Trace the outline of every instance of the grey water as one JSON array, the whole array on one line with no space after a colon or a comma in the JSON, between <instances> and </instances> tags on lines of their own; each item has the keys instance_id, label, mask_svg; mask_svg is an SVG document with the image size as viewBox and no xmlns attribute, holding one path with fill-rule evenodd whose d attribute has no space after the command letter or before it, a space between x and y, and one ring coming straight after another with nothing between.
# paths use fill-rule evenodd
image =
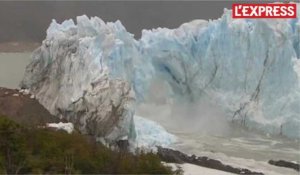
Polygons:
<instances>
[{"instance_id":1,"label":"grey water","mask_svg":"<svg viewBox=\"0 0 300 175\"><path fill-rule=\"evenodd\" d=\"M29 64L31 58L31 54L30 52L26 52L24 53L0 53L0 87L13 88L18 88L18 86L23 76L25 69L26 65Z\"/></svg>"},{"instance_id":2,"label":"grey water","mask_svg":"<svg viewBox=\"0 0 300 175\"><path fill-rule=\"evenodd\" d=\"M138 115L148 118L157 122L173 134L179 137L179 141L175 146L191 154L202 154L203 152L222 153L231 156L257 160L258 161L267 161L272 159L276 160L281 159L292 161L300 162L300 144L299 140L291 139L278 135L270 135L254 130L247 129L237 124L234 124L225 120L221 116L213 118L213 117L221 114L212 109L210 109L206 106L204 108L214 112L201 112L203 116L197 113L190 113L191 109L188 109L190 114L195 115L192 118L186 115L182 116L177 116L172 113L172 108L168 105L160 105L158 106L154 105L144 104L139 106L137 111ZM176 110L176 114L178 114L178 110ZM199 111L205 111L203 109Z\"/></svg>"},{"instance_id":3,"label":"grey water","mask_svg":"<svg viewBox=\"0 0 300 175\"><path fill-rule=\"evenodd\" d=\"M263 172L266 174L298 174L296 171L285 168L276 167L268 164L268 160L284 160L300 163L300 144L299 140L291 139L278 135L271 135L254 130L247 129L239 125L223 120L222 121L221 113L206 107L202 109L200 106L200 111L205 111L200 114L196 111L196 113L188 109L188 114L191 114L195 116L181 115L178 111L179 106L175 106L176 110L172 113L173 107L167 104L143 104L138 106L137 115L144 117L157 122L161 125L170 133L177 137L177 142L170 146L175 149L191 155L206 156L237 167L242 167Z\"/></svg>"}]
</instances>

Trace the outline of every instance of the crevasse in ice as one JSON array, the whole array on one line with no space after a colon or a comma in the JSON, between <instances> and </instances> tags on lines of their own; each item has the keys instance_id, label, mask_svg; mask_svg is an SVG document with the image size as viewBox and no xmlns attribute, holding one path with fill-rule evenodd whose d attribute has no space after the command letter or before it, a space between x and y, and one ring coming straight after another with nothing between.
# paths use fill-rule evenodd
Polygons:
<instances>
[{"instance_id":1,"label":"crevasse in ice","mask_svg":"<svg viewBox=\"0 0 300 175\"><path fill-rule=\"evenodd\" d=\"M145 96L153 78L158 78L168 83L172 90L170 97L182 103L192 103L202 101L209 101L218 105L226 112L226 119L237 121L249 127L276 134L281 134L291 137L300 137L300 85L299 76L300 19L231 19L231 10L225 10L223 16L216 20L196 20L186 23L175 29L160 28L151 30L143 30L141 39L135 40L119 21L112 23L105 23L97 17L89 18L85 16L77 17L77 26L71 19L59 24L53 21L47 31L47 36L42 45L33 55L33 61L27 68L22 86L29 89L36 95L37 99L53 113L65 117L81 126L84 131L105 135L112 139L118 139L130 136L135 137L133 119L135 102L143 102ZM111 111L112 107L119 107L116 113ZM105 129L98 129L108 125ZM97 126L93 123L102 123Z\"/></svg>"}]
</instances>

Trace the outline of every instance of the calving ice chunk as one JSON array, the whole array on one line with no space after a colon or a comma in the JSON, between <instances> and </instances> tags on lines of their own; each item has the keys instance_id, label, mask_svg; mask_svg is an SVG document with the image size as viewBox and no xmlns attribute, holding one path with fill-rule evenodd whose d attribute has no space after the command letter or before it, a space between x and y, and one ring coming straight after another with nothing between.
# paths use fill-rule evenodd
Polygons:
<instances>
[{"instance_id":1,"label":"calving ice chunk","mask_svg":"<svg viewBox=\"0 0 300 175\"><path fill-rule=\"evenodd\" d=\"M77 17L76 24L71 19L59 24L54 20L47 31L47 36L42 45L33 54L32 62L27 66L26 71L21 87L29 90L41 104L45 106L52 114L72 122L81 132L105 138L109 143L124 138L135 141L136 135L133 116L136 104L143 102L153 79L159 79L167 83L170 87L169 98L180 103L197 103L203 101L208 101L221 107L225 112L224 118L241 123L245 126L276 134L280 133L290 137L299 137L300 116L300 96L299 79L295 71L296 58L300 58L300 25L299 18L293 19L270 19L266 20L248 19L231 19L231 10L225 10L224 14L220 19L207 21L203 20L198 20L186 23L175 29L160 28L151 30L143 30L141 39L135 40L132 34L128 33L120 21L104 23L99 17L89 18L85 16Z\"/></svg>"},{"instance_id":2,"label":"calving ice chunk","mask_svg":"<svg viewBox=\"0 0 300 175\"><path fill-rule=\"evenodd\" d=\"M168 147L172 144L176 142L176 137L173 135L169 133L161 126L157 123L148 119L135 115L134 118L135 122L136 134L136 140L134 144L135 149L136 148L143 148L147 150L148 149L156 150L156 146L159 146Z\"/></svg>"}]
</instances>

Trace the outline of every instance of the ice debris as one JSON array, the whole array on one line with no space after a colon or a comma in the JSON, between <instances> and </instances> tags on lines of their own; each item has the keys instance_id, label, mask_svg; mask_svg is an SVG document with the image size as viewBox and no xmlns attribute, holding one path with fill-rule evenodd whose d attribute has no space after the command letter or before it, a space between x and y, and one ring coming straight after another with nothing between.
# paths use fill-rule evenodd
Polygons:
<instances>
[{"instance_id":1,"label":"ice debris","mask_svg":"<svg viewBox=\"0 0 300 175\"><path fill-rule=\"evenodd\" d=\"M148 119L135 115L134 117L136 133L136 138L135 147L138 148L145 149L146 151L150 149L155 151L156 150L156 146L168 147L175 143L177 139L176 136L173 135L168 132L161 126L157 123Z\"/></svg>"}]
</instances>

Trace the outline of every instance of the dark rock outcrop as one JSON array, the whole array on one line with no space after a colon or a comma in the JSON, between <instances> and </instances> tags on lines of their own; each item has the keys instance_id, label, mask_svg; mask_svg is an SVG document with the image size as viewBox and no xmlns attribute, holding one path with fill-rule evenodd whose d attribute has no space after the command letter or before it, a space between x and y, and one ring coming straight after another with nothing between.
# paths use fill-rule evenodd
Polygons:
<instances>
[{"instance_id":1,"label":"dark rock outcrop","mask_svg":"<svg viewBox=\"0 0 300 175\"><path fill-rule=\"evenodd\" d=\"M300 165L296 163L291 162L283 160L279 160L277 161L273 160L269 160L269 161L268 163L272 165L282 167L291 168L299 172L300 170Z\"/></svg>"},{"instance_id":2,"label":"dark rock outcrop","mask_svg":"<svg viewBox=\"0 0 300 175\"><path fill-rule=\"evenodd\" d=\"M243 168L238 168L223 164L223 163L217 160L211 159L207 157L198 157L194 155L190 156L187 155L179 151L161 147L157 147L159 157L164 161L171 163L177 163L181 164L184 163L188 163L196 165L214 169L237 174L258 175L262 175L264 174L260 172L256 172Z\"/></svg>"}]
</instances>

